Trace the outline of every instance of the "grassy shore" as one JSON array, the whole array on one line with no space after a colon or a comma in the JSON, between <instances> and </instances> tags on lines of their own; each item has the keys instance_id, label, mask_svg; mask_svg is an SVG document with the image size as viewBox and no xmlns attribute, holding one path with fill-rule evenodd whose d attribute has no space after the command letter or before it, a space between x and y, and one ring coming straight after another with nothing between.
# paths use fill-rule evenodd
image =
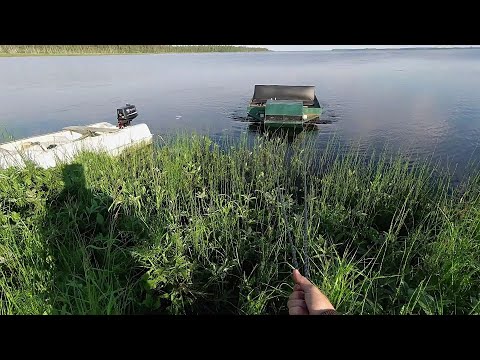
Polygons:
<instances>
[{"instance_id":1,"label":"grassy shore","mask_svg":"<svg viewBox=\"0 0 480 360\"><path fill-rule=\"evenodd\" d=\"M246 52L269 51L265 48L224 45L193 45L185 46L163 45L0 45L0 56L39 56L44 55L48 56L59 55L103 55L126 54L148 54L171 53L189 53L212 52Z\"/></svg>"},{"instance_id":2,"label":"grassy shore","mask_svg":"<svg viewBox=\"0 0 480 360\"><path fill-rule=\"evenodd\" d=\"M257 138L254 143L226 141L220 146L206 137L195 135L177 135L156 147L132 151L116 158L101 154L82 154L74 163L47 170L33 168L0 170L0 314L127 314L140 313L197 314L201 313L286 314L286 302L291 289L292 254L289 238L295 243L300 264L304 263L303 240L307 237L312 279L328 296L341 312L348 314L477 314L480 310L480 177L475 175L453 189L447 175L437 174L434 164L426 162L413 166L407 157L351 151L341 157L333 142L326 151L315 155L312 143L300 137L290 144L280 139ZM307 233L304 229L304 201L307 205Z\"/></svg>"}]
</instances>

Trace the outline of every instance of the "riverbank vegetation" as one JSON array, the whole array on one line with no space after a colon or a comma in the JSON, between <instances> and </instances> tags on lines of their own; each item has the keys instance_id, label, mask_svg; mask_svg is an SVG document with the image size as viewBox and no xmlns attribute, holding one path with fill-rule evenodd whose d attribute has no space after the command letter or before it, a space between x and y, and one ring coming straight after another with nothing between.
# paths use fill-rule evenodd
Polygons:
<instances>
[{"instance_id":1,"label":"riverbank vegetation","mask_svg":"<svg viewBox=\"0 0 480 360\"><path fill-rule=\"evenodd\" d=\"M46 170L34 168L0 170L0 314L133 314L138 313L183 314L225 313L236 314L285 314L287 299L292 287L292 241L301 265L309 255L312 281L324 291L340 312L347 314L479 314L480 307L480 177L476 174L454 187L448 174L438 172L434 164L428 161L412 163L406 155L393 156L351 149L342 155L333 142L319 154L311 141L301 136L291 143L279 138L257 138L252 145L247 140L214 142L207 136L178 135L164 140L155 147L132 150L116 158L103 154L83 154L72 164ZM307 231L304 227L305 202L307 209ZM308 252L302 251L306 237Z\"/></svg>"}]
</instances>

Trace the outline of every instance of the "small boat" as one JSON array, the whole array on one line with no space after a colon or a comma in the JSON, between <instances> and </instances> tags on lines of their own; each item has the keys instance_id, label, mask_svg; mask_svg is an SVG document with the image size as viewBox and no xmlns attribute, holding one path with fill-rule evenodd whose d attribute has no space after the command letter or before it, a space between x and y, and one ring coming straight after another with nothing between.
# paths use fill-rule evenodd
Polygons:
<instances>
[{"instance_id":1,"label":"small boat","mask_svg":"<svg viewBox=\"0 0 480 360\"><path fill-rule=\"evenodd\" d=\"M255 85L254 93L248 107L248 117L254 122L260 122L269 127L302 128L320 119L322 109L315 94L315 86L296 86L274 85Z\"/></svg>"},{"instance_id":2,"label":"small boat","mask_svg":"<svg viewBox=\"0 0 480 360\"><path fill-rule=\"evenodd\" d=\"M24 167L26 162L30 161L43 168L53 167L60 163L67 163L73 160L78 153L83 151L106 152L112 155L117 155L126 149L133 146L151 143L153 136L147 125L143 123L130 126L131 121L138 115L135 106L128 104L126 106L117 110L117 126L107 122L103 122L82 126L73 126L65 127L61 131L0 144L0 168L17 167Z\"/></svg>"}]
</instances>

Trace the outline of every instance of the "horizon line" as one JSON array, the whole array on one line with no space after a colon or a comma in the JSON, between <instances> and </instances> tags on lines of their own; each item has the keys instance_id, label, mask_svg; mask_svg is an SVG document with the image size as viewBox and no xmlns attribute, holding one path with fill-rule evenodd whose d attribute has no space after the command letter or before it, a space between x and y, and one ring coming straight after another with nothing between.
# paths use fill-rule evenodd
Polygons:
<instances>
[{"instance_id":1,"label":"horizon line","mask_svg":"<svg viewBox=\"0 0 480 360\"><path fill-rule=\"evenodd\" d=\"M241 46L266 48L271 51L322 51L345 50L389 50L422 49L441 49L464 48L475 48L480 47L480 45L241 45Z\"/></svg>"}]
</instances>

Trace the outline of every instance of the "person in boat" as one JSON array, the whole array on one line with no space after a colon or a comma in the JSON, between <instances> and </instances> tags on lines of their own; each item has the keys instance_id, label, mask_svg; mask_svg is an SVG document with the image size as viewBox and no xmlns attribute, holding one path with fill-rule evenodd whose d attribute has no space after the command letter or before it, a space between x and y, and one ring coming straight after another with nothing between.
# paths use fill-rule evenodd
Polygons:
<instances>
[{"instance_id":1,"label":"person in boat","mask_svg":"<svg viewBox=\"0 0 480 360\"><path fill-rule=\"evenodd\" d=\"M340 314L335 309L327 297L311 282L296 269L293 272L293 279L295 283L287 304L290 315L336 315Z\"/></svg>"}]
</instances>

